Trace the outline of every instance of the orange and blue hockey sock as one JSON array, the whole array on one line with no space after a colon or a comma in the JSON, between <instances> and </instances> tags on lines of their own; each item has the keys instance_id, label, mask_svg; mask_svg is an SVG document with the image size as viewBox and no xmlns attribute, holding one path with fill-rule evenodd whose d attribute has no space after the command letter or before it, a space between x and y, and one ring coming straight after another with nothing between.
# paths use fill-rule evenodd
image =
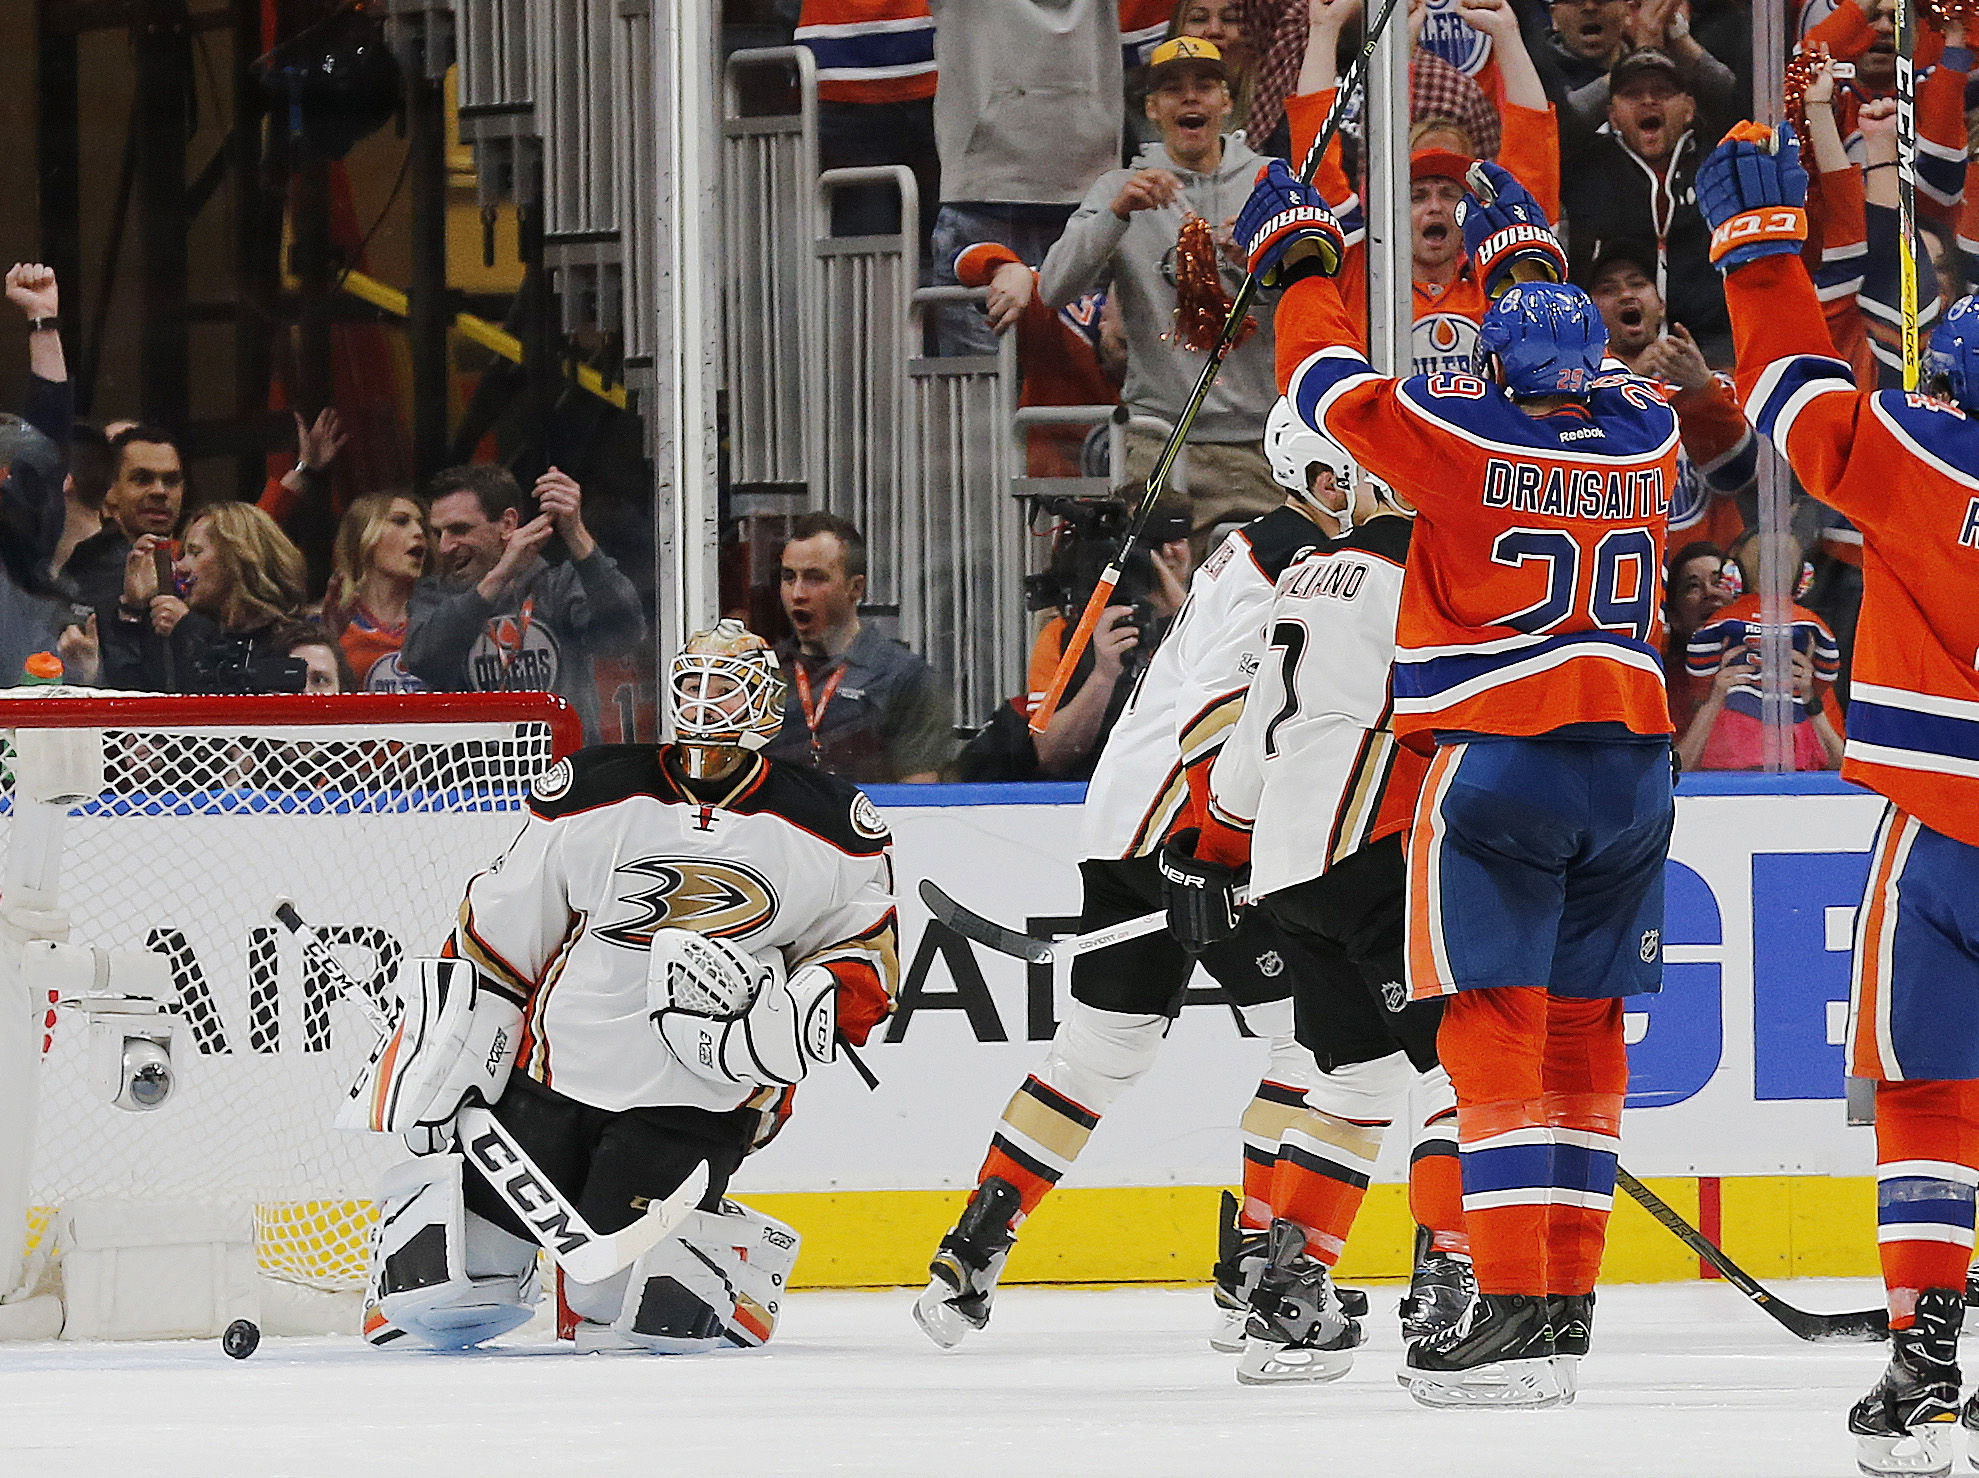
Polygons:
<instances>
[{"instance_id":1,"label":"orange and blue hockey sock","mask_svg":"<svg viewBox=\"0 0 1979 1478\"><path fill-rule=\"evenodd\" d=\"M1876 1123L1878 1158L1878 1242L1892 1328L1908 1328L1913 1321L1918 1293L1928 1289L1963 1289L1974 1245L1975 1187L1979 1187L1979 1081L1917 1080L1876 1084Z\"/></svg>"}]
</instances>

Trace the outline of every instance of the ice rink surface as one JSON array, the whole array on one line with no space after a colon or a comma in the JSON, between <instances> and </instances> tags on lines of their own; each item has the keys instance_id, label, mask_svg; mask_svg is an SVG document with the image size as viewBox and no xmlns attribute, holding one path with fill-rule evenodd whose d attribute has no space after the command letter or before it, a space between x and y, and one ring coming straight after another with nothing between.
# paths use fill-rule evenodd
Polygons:
<instances>
[{"instance_id":1,"label":"ice rink surface","mask_svg":"<svg viewBox=\"0 0 1979 1478\"><path fill-rule=\"evenodd\" d=\"M1446 1413L1418 1408L1394 1380L1400 1357L1393 1288L1374 1289L1369 1342L1349 1376L1329 1386L1239 1387L1232 1357L1212 1353L1203 1337L1210 1305L1206 1290L1004 1290L992 1326L952 1353L937 1351L910 1321L910 1291L796 1293L766 1351L691 1358L573 1355L530 1329L496 1352L461 1356L369 1349L354 1338L270 1339L244 1364L223 1357L216 1341L122 1345L43 1344L0 1347L0 1474L224 1478L374 1474L445 1478L497 1475L962 1475L1027 1478L1049 1475L1326 1475L1330 1478L1595 1478L1600 1475L1844 1478L1856 1472L1843 1414L1880 1372L1886 1346L1802 1344L1723 1283L1604 1288L1575 1407L1544 1412ZM1875 1306L1881 1290L1869 1280L1780 1283L1787 1301L1819 1311Z\"/></svg>"}]
</instances>

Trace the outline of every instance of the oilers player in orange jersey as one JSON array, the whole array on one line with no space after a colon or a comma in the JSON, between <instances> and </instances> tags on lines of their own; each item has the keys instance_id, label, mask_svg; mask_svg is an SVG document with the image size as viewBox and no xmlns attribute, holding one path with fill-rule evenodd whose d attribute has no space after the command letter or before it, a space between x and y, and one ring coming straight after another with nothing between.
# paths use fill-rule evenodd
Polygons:
<instances>
[{"instance_id":1,"label":"oilers player in orange jersey","mask_svg":"<svg viewBox=\"0 0 1979 1478\"><path fill-rule=\"evenodd\" d=\"M1668 712L1653 634L1677 444L1675 415L1650 382L1604 365L1605 325L1585 292L1559 284L1565 261L1537 202L1502 168L1479 165L1493 199L1467 194L1461 216L1471 257L1493 303L1481 324L1478 373L1380 378L1366 361L1333 282L1345 243L1325 201L1276 163L1262 172L1236 229L1263 284L1279 287L1280 367L1294 408L1419 507L1400 609L1393 683L1396 736L1433 756L1411 831L1407 969L1415 997L1447 996L1438 1050L1457 1092L1465 1213L1480 1296L1470 1321L1410 1344L1403 1380L1424 1405L1547 1405L1572 1399L1578 1357L1585 1352L1613 1188L1626 1074L1621 997L1660 988L1663 872L1673 815Z\"/></svg>"},{"instance_id":2,"label":"oilers player in orange jersey","mask_svg":"<svg viewBox=\"0 0 1979 1478\"><path fill-rule=\"evenodd\" d=\"M1888 798L1856 924L1850 1015L1851 1072L1876 1081L1878 1237L1894 1350L1885 1374L1849 1414L1862 1473L1950 1473L1954 1429L1961 1421L1979 1452L1979 1395L1959 1410L1958 1344L1979 1174L1979 669L1979 421L1979 300L1956 302L1933 332L1924 370L1930 393L1858 392L1848 365L1836 357L1799 252L1806 230L1806 178L1792 133L1741 123L1703 164L1697 178L1699 205L1713 229L1713 257L1725 276L1746 415L1785 455L1809 492L1844 513L1863 534L1863 591L1842 774Z\"/></svg>"}]
</instances>

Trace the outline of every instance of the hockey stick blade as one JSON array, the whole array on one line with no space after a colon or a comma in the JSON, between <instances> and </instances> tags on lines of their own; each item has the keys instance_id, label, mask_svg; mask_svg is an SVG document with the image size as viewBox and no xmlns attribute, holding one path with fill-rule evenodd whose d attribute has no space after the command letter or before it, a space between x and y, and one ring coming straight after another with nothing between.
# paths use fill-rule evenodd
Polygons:
<instances>
[{"instance_id":1,"label":"hockey stick blade","mask_svg":"<svg viewBox=\"0 0 1979 1478\"><path fill-rule=\"evenodd\" d=\"M468 1106L457 1115L461 1148L489 1186L530 1230L538 1243L548 1250L571 1279L581 1283L597 1283L637 1261L645 1252L674 1233L707 1192L708 1165L700 1161L680 1186L628 1227L611 1234L595 1232L508 1130L486 1107Z\"/></svg>"},{"instance_id":2,"label":"hockey stick blade","mask_svg":"<svg viewBox=\"0 0 1979 1478\"><path fill-rule=\"evenodd\" d=\"M1161 909L1078 936L1054 940L1043 939L1006 928L956 902L930 880L921 881L919 893L934 919L956 934L995 951L1041 966L1067 960L1165 929L1168 915Z\"/></svg>"},{"instance_id":3,"label":"hockey stick blade","mask_svg":"<svg viewBox=\"0 0 1979 1478\"><path fill-rule=\"evenodd\" d=\"M1888 1337L1887 1314L1882 1308L1823 1315L1784 1303L1742 1269L1719 1248L1625 1169L1617 1166L1616 1183L1649 1214L1681 1240L1777 1322L1799 1338L1812 1342L1875 1342Z\"/></svg>"}]
</instances>

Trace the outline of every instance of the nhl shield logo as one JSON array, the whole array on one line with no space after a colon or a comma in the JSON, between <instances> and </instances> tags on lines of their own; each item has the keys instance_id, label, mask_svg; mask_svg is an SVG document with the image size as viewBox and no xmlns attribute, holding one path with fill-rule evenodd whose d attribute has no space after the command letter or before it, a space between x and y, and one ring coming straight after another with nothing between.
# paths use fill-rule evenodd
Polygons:
<instances>
[{"instance_id":1,"label":"nhl shield logo","mask_svg":"<svg viewBox=\"0 0 1979 1478\"><path fill-rule=\"evenodd\" d=\"M1657 960L1660 950L1660 930L1652 928L1643 932L1641 939L1639 952L1642 963L1651 964Z\"/></svg>"},{"instance_id":2,"label":"nhl shield logo","mask_svg":"<svg viewBox=\"0 0 1979 1478\"><path fill-rule=\"evenodd\" d=\"M1275 950L1267 950L1256 958L1256 964L1261 974L1267 978L1275 978L1284 972L1285 965L1281 955Z\"/></svg>"}]
</instances>

